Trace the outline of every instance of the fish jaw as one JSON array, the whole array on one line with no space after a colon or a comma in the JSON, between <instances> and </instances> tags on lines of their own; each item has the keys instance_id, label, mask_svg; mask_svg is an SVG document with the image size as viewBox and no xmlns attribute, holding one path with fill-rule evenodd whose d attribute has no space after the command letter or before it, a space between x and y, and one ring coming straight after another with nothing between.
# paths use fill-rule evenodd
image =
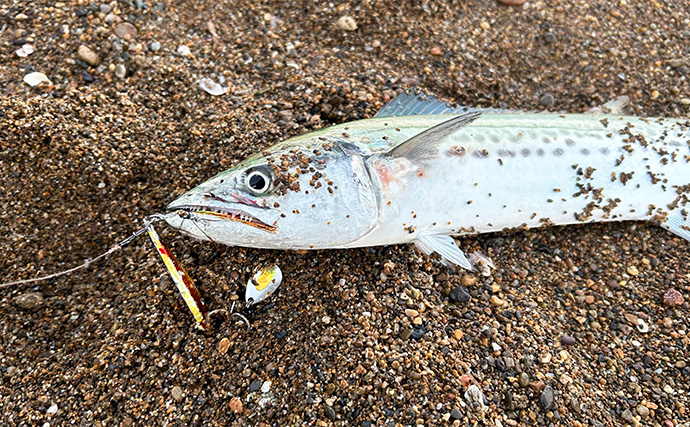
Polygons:
<instances>
[{"instance_id":1,"label":"fish jaw","mask_svg":"<svg viewBox=\"0 0 690 427\"><path fill-rule=\"evenodd\" d=\"M265 206L249 196L236 192L223 192L221 196L209 191L195 189L180 197L168 205L167 210L178 214L165 217L168 224L186 234L199 239L213 241L218 243L235 244L238 237L251 240L254 235L274 234L278 231L277 223L281 213Z\"/></svg>"}]
</instances>

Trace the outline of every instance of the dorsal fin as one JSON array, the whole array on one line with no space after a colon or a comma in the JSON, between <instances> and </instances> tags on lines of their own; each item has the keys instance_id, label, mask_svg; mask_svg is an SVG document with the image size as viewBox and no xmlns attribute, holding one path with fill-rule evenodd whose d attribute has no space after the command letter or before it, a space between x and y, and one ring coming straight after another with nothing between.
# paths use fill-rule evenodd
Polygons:
<instances>
[{"instance_id":1,"label":"dorsal fin","mask_svg":"<svg viewBox=\"0 0 690 427\"><path fill-rule=\"evenodd\" d=\"M385 155L387 157L397 158L404 157L413 162L421 162L438 157L438 147L447 137L476 120L482 114L479 112L471 112L456 116L439 124L427 129L388 151Z\"/></svg>"},{"instance_id":2,"label":"dorsal fin","mask_svg":"<svg viewBox=\"0 0 690 427\"><path fill-rule=\"evenodd\" d=\"M477 111L484 113L500 113L507 110L488 108L474 108L463 106L454 107L418 89L408 90L403 92L379 110L373 117L387 117L420 115L460 114Z\"/></svg>"}]
</instances>

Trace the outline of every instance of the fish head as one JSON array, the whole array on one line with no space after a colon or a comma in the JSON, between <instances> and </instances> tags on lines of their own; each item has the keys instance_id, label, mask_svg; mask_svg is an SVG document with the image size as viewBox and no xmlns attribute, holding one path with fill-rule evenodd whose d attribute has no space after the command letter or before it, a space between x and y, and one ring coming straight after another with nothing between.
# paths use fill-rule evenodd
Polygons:
<instances>
[{"instance_id":1,"label":"fish head","mask_svg":"<svg viewBox=\"0 0 690 427\"><path fill-rule=\"evenodd\" d=\"M365 158L354 145L337 140L310 138L283 144L255 155L203 183L174 200L167 208L178 215L166 215L166 221L173 227L196 238L236 246L282 249L321 249L343 247L363 236L377 224L378 206L376 195L367 170Z\"/></svg>"}]
</instances>

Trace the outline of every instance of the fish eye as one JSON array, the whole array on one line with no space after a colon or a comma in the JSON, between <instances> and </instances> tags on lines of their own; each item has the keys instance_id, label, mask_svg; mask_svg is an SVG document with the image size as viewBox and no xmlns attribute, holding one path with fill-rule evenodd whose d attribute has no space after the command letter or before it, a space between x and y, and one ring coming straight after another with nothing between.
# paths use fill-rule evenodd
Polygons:
<instances>
[{"instance_id":1,"label":"fish eye","mask_svg":"<svg viewBox=\"0 0 690 427\"><path fill-rule=\"evenodd\" d=\"M250 189L257 193L263 193L269 189L271 181L269 176L263 171L255 169L249 172L246 177L245 182Z\"/></svg>"}]
</instances>

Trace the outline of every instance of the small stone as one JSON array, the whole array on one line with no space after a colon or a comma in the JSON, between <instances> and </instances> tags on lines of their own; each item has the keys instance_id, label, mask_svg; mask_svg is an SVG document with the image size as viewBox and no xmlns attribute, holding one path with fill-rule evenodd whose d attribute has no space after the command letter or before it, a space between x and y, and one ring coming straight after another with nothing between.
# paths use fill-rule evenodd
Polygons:
<instances>
[{"instance_id":1,"label":"small stone","mask_svg":"<svg viewBox=\"0 0 690 427\"><path fill-rule=\"evenodd\" d=\"M529 387L529 376L527 373L523 372L518 376L518 383L519 383L521 387L526 388L528 385Z\"/></svg>"},{"instance_id":2,"label":"small stone","mask_svg":"<svg viewBox=\"0 0 690 427\"><path fill-rule=\"evenodd\" d=\"M681 98L679 102L683 105L687 106L690 105L690 98Z\"/></svg>"},{"instance_id":3,"label":"small stone","mask_svg":"<svg viewBox=\"0 0 690 427\"><path fill-rule=\"evenodd\" d=\"M411 309L405 309L405 315L411 318L414 318L418 316L419 316L419 312L417 310Z\"/></svg>"},{"instance_id":4,"label":"small stone","mask_svg":"<svg viewBox=\"0 0 690 427\"><path fill-rule=\"evenodd\" d=\"M115 68L115 72L114 73L117 78L124 79L126 76L127 72L126 68L124 64L117 64Z\"/></svg>"},{"instance_id":5,"label":"small stone","mask_svg":"<svg viewBox=\"0 0 690 427\"><path fill-rule=\"evenodd\" d=\"M430 50L431 55L436 56L441 56L443 53L439 46L434 46L436 47L432 47L431 52Z\"/></svg>"},{"instance_id":6,"label":"small stone","mask_svg":"<svg viewBox=\"0 0 690 427\"><path fill-rule=\"evenodd\" d=\"M408 340L411 336L413 332L412 329L407 328L407 329L402 330L400 334L401 339L406 340Z\"/></svg>"},{"instance_id":7,"label":"small stone","mask_svg":"<svg viewBox=\"0 0 690 427\"><path fill-rule=\"evenodd\" d=\"M428 332L425 326L423 325L419 325L414 327L411 337L412 338L416 340L420 339L423 336Z\"/></svg>"},{"instance_id":8,"label":"small stone","mask_svg":"<svg viewBox=\"0 0 690 427\"><path fill-rule=\"evenodd\" d=\"M461 418L462 418L462 412L457 408L453 408L450 414L451 419L457 420Z\"/></svg>"},{"instance_id":9,"label":"small stone","mask_svg":"<svg viewBox=\"0 0 690 427\"><path fill-rule=\"evenodd\" d=\"M354 18L350 16L341 16L336 22L337 27L342 30L347 31L355 31L357 28L357 24Z\"/></svg>"},{"instance_id":10,"label":"small stone","mask_svg":"<svg viewBox=\"0 0 690 427\"><path fill-rule=\"evenodd\" d=\"M546 386L543 391L541 395L540 400L544 408L544 409L548 410L552 408L554 404L554 391L552 387L550 386Z\"/></svg>"},{"instance_id":11,"label":"small stone","mask_svg":"<svg viewBox=\"0 0 690 427\"><path fill-rule=\"evenodd\" d=\"M112 10L111 6L108 4L100 4L99 7L100 12L106 15L110 13Z\"/></svg>"},{"instance_id":12,"label":"small stone","mask_svg":"<svg viewBox=\"0 0 690 427\"><path fill-rule=\"evenodd\" d=\"M229 348L230 344L230 340L226 337L225 337L220 340L220 341L218 345L218 349L219 353L224 354L226 354Z\"/></svg>"},{"instance_id":13,"label":"small stone","mask_svg":"<svg viewBox=\"0 0 690 427\"><path fill-rule=\"evenodd\" d=\"M334 421L336 420L336 414L334 408L329 405L325 405L324 408L324 412L326 416L329 420Z\"/></svg>"},{"instance_id":14,"label":"small stone","mask_svg":"<svg viewBox=\"0 0 690 427\"><path fill-rule=\"evenodd\" d=\"M229 405L229 407L232 412L236 414L241 413L243 410L243 405L239 397L234 397L230 400Z\"/></svg>"},{"instance_id":15,"label":"small stone","mask_svg":"<svg viewBox=\"0 0 690 427\"><path fill-rule=\"evenodd\" d=\"M121 22L115 26L113 31L115 35L121 38L129 40L135 38L137 34L137 30L135 26L128 22Z\"/></svg>"},{"instance_id":16,"label":"small stone","mask_svg":"<svg viewBox=\"0 0 690 427\"><path fill-rule=\"evenodd\" d=\"M56 414L58 410L58 406L57 404L53 404L47 409L46 413L52 415Z\"/></svg>"},{"instance_id":17,"label":"small stone","mask_svg":"<svg viewBox=\"0 0 690 427\"><path fill-rule=\"evenodd\" d=\"M499 0L499 3L510 6L519 6L525 3L527 1L525 0Z\"/></svg>"},{"instance_id":18,"label":"small stone","mask_svg":"<svg viewBox=\"0 0 690 427\"><path fill-rule=\"evenodd\" d=\"M27 292L16 297L14 300L15 305L23 309L32 311L40 309L44 304L44 299L42 294L37 292Z\"/></svg>"},{"instance_id":19,"label":"small stone","mask_svg":"<svg viewBox=\"0 0 690 427\"><path fill-rule=\"evenodd\" d=\"M639 275L639 271L636 266L628 266L626 270L628 274L632 276L636 276Z\"/></svg>"},{"instance_id":20,"label":"small stone","mask_svg":"<svg viewBox=\"0 0 690 427\"><path fill-rule=\"evenodd\" d=\"M485 30L489 30L491 27L491 26L488 21L483 21L480 23L480 27Z\"/></svg>"},{"instance_id":21,"label":"small stone","mask_svg":"<svg viewBox=\"0 0 690 427\"><path fill-rule=\"evenodd\" d=\"M686 362L682 360L678 360L675 364L675 367L679 369L685 368L686 366Z\"/></svg>"},{"instance_id":22,"label":"small stone","mask_svg":"<svg viewBox=\"0 0 690 427\"><path fill-rule=\"evenodd\" d=\"M419 372L413 371L412 371L408 373L408 376L411 380L416 381L420 380L422 376Z\"/></svg>"},{"instance_id":23,"label":"small stone","mask_svg":"<svg viewBox=\"0 0 690 427\"><path fill-rule=\"evenodd\" d=\"M454 335L455 339L459 341L460 340L464 337L464 334L462 330L461 329L458 329L454 330Z\"/></svg>"},{"instance_id":24,"label":"small stone","mask_svg":"<svg viewBox=\"0 0 690 427\"><path fill-rule=\"evenodd\" d=\"M529 384L530 388L536 393L538 393L542 392L545 388L545 383L542 381L534 381Z\"/></svg>"},{"instance_id":25,"label":"small stone","mask_svg":"<svg viewBox=\"0 0 690 427\"><path fill-rule=\"evenodd\" d=\"M664 293L663 298L663 302L666 306L673 307L677 307L683 305L684 301L683 295L678 291L674 289L669 289Z\"/></svg>"},{"instance_id":26,"label":"small stone","mask_svg":"<svg viewBox=\"0 0 690 427\"><path fill-rule=\"evenodd\" d=\"M223 95L227 92L227 88L224 87L217 83L213 80L209 78L202 78L199 83L200 87L206 92L214 96L219 96Z\"/></svg>"},{"instance_id":27,"label":"small stone","mask_svg":"<svg viewBox=\"0 0 690 427\"><path fill-rule=\"evenodd\" d=\"M553 95L549 93L545 93L547 94L542 95L540 99L539 98L539 103L544 106L553 106L555 102L555 99Z\"/></svg>"},{"instance_id":28,"label":"small stone","mask_svg":"<svg viewBox=\"0 0 690 427\"><path fill-rule=\"evenodd\" d=\"M110 25L121 20L122 19L118 16L112 13L108 13L110 14L107 14L104 20L107 25Z\"/></svg>"},{"instance_id":29,"label":"small stone","mask_svg":"<svg viewBox=\"0 0 690 427\"><path fill-rule=\"evenodd\" d=\"M185 45L179 45L177 49L177 54L181 56L189 56L191 53L191 51L189 47Z\"/></svg>"},{"instance_id":30,"label":"small stone","mask_svg":"<svg viewBox=\"0 0 690 427\"><path fill-rule=\"evenodd\" d=\"M100 56L94 51L86 45L80 45L77 52L77 57L82 60L88 64L92 66L96 66L100 64L101 60Z\"/></svg>"},{"instance_id":31,"label":"small stone","mask_svg":"<svg viewBox=\"0 0 690 427\"><path fill-rule=\"evenodd\" d=\"M262 385L261 381L257 381L254 381L250 384L249 389L250 392L254 392L259 391Z\"/></svg>"},{"instance_id":32,"label":"small stone","mask_svg":"<svg viewBox=\"0 0 690 427\"><path fill-rule=\"evenodd\" d=\"M654 100L655 99L657 99L660 95L660 94L657 90L653 90L650 95L650 98Z\"/></svg>"},{"instance_id":33,"label":"small stone","mask_svg":"<svg viewBox=\"0 0 690 427\"><path fill-rule=\"evenodd\" d=\"M684 65L684 59L680 58L675 58L668 60L668 65L673 68L678 68Z\"/></svg>"},{"instance_id":34,"label":"small stone","mask_svg":"<svg viewBox=\"0 0 690 427\"><path fill-rule=\"evenodd\" d=\"M636 412L643 418L645 418L649 416L649 408L643 405L639 405L638 407L637 405Z\"/></svg>"},{"instance_id":35,"label":"small stone","mask_svg":"<svg viewBox=\"0 0 690 427\"><path fill-rule=\"evenodd\" d=\"M161 47L161 43L157 41L154 41L149 44L149 49L151 52L155 52L159 51Z\"/></svg>"},{"instance_id":36,"label":"small stone","mask_svg":"<svg viewBox=\"0 0 690 427\"><path fill-rule=\"evenodd\" d=\"M264 381L263 385L262 383L261 389L260 389L262 393L268 393L270 390L272 383L272 381Z\"/></svg>"},{"instance_id":37,"label":"small stone","mask_svg":"<svg viewBox=\"0 0 690 427\"><path fill-rule=\"evenodd\" d=\"M499 307L505 304L504 301L497 296L495 295L493 295L490 300L491 304L496 307Z\"/></svg>"},{"instance_id":38,"label":"small stone","mask_svg":"<svg viewBox=\"0 0 690 427\"><path fill-rule=\"evenodd\" d=\"M82 81L86 83L92 83L94 80L94 78L88 71L84 70L83 69L81 73Z\"/></svg>"},{"instance_id":39,"label":"small stone","mask_svg":"<svg viewBox=\"0 0 690 427\"><path fill-rule=\"evenodd\" d=\"M549 44L554 42L556 41L556 37L553 33L549 32L548 32L544 34L544 41Z\"/></svg>"},{"instance_id":40,"label":"small stone","mask_svg":"<svg viewBox=\"0 0 690 427\"><path fill-rule=\"evenodd\" d=\"M634 419L634 417L632 413L629 409L625 409L621 415L621 418L627 423L632 424Z\"/></svg>"},{"instance_id":41,"label":"small stone","mask_svg":"<svg viewBox=\"0 0 690 427\"><path fill-rule=\"evenodd\" d=\"M576 340L574 337L566 335L563 335L561 338L561 344L565 346L570 346L575 345L577 341Z\"/></svg>"},{"instance_id":42,"label":"small stone","mask_svg":"<svg viewBox=\"0 0 690 427\"><path fill-rule=\"evenodd\" d=\"M178 403L182 401L184 397L184 393L181 387L177 386L174 386L171 390L171 397Z\"/></svg>"},{"instance_id":43,"label":"small stone","mask_svg":"<svg viewBox=\"0 0 690 427\"><path fill-rule=\"evenodd\" d=\"M470 301L471 297L464 286L459 285L450 293L449 297L451 301L456 302L462 302L462 303Z\"/></svg>"}]
</instances>

